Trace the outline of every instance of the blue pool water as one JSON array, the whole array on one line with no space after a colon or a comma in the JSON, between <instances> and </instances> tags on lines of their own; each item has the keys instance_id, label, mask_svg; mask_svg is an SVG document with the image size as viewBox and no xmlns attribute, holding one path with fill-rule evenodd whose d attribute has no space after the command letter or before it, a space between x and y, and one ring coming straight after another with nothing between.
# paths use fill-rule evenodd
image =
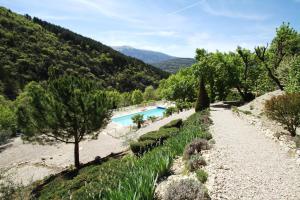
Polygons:
<instances>
[{"instance_id":1,"label":"blue pool water","mask_svg":"<svg viewBox=\"0 0 300 200\"><path fill-rule=\"evenodd\" d=\"M144 120L148 120L146 119L150 116L162 117L165 110L165 108L160 107L156 107L158 108L151 109L144 111L131 114L119 117L113 118L112 119L113 122L120 124L124 126L127 126L135 124L133 123L131 118L135 115L140 114L144 115Z\"/></svg>"}]
</instances>

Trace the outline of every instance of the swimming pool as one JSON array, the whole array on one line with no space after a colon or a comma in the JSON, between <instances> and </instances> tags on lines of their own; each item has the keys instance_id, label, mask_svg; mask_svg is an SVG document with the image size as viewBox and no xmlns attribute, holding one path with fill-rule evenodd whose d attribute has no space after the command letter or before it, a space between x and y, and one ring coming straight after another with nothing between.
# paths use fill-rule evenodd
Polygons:
<instances>
[{"instance_id":1,"label":"swimming pool","mask_svg":"<svg viewBox=\"0 0 300 200\"><path fill-rule=\"evenodd\" d=\"M131 114L119 117L113 118L112 119L113 122L120 124L124 126L134 125L132 124L134 124L131 118L135 115L140 114L144 115L144 120L145 120L150 116L162 117L165 110L165 108L161 107L156 107L158 108L151 109L144 111Z\"/></svg>"}]
</instances>

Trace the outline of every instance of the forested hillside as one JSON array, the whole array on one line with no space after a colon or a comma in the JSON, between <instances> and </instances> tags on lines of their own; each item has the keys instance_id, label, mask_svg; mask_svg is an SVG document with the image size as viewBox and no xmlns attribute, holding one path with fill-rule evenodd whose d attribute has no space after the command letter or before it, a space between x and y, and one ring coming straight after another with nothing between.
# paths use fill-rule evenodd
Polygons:
<instances>
[{"instance_id":1,"label":"forested hillside","mask_svg":"<svg viewBox=\"0 0 300 200\"><path fill-rule=\"evenodd\" d=\"M196 60L192 58L176 58L172 59L156 63L153 63L152 65L167 72L174 73L175 73L180 69L185 67L189 67L196 62Z\"/></svg>"},{"instance_id":2,"label":"forested hillside","mask_svg":"<svg viewBox=\"0 0 300 200\"><path fill-rule=\"evenodd\" d=\"M49 76L58 76L65 73L75 73L95 79L104 87L109 88L114 88L120 91L130 91L134 89L143 89L149 85L156 86L161 79L167 77L168 74L150 65L146 64L139 60L126 56L99 42L82 36L64 28L48 23L37 18L32 18L28 15L23 16L16 14L0 6L0 53L1 57L0 64L0 93L12 99L22 90L27 83L33 80L39 81L48 80Z\"/></svg>"}]
</instances>

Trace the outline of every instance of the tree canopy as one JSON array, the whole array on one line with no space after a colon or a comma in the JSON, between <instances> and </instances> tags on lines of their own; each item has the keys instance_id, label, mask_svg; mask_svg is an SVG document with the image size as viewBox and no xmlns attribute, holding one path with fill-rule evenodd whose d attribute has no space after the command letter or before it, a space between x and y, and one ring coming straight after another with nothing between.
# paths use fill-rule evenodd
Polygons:
<instances>
[{"instance_id":1,"label":"tree canopy","mask_svg":"<svg viewBox=\"0 0 300 200\"><path fill-rule=\"evenodd\" d=\"M99 132L98 130L106 125L110 118L111 114L110 110L112 106L111 102L106 92L99 90L95 81L90 80L73 76L63 76L56 79L52 80L46 85L42 85L36 82L32 82L26 86L23 94L19 96L18 101L20 101L17 112L17 116L18 124L24 134L23 139L31 141L38 141L44 143L60 141L58 142L70 143L74 144L74 156L75 166L79 168L79 142L86 138L88 135L91 138L96 138Z\"/></svg>"}]
</instances>

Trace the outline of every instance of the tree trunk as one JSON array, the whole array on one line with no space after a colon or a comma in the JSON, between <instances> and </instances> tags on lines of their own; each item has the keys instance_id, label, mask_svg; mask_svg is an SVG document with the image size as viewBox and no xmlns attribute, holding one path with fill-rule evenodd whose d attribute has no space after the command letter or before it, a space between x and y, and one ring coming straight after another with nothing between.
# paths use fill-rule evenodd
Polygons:
<instances>
[{"instance_id":1,"label":"tree trunk","mask_svg":"<svg viewBox=\"0 0 300 200\"><path fill-rule=\"evenodd\" d=\"M265 66L268 72L269 77L272 79L279 88L279 89L283 91L284 89L284 87L280 82L278 78L274 76L271 70L268 66L267 67L265 63Z\"/></svg>"},{"instance_id":2,"label":"tree trunk","mask_svg":"<svg viewBox=\"0 0 300 200\"><path fill-rule=\"evenodd\" d=\"M138 124L137 128L140 129L141 127L141 123L139 121Z\"/></svg>"},{"instance_id":3,"label":"tree trunk","mask_svg":"<svg viewBox=\"0 0 300 200\"><path fill-rule=\"evenodd\" d=\"M77 139L74 144L74 162L76 169L79 169L80 165L79 158L79 143Z\"/></svg>"}]
</instances>

